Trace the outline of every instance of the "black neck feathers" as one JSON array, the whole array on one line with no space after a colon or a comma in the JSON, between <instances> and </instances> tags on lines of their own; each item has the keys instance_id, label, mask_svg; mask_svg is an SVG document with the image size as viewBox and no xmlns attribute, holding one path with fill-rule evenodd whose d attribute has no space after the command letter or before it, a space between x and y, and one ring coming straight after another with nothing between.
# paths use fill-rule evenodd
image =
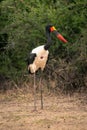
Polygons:
<instances>
[{"instance_id":1,"label":"black neck feathers","mask_svg":"<svg viewBox=\"0 0 87 130\"><path fill-rule=\"evenodd\" d=\"M51 44L50 43L46 43L48 44L45 44L44 49L47 50L49 49Z\"/></svg>"},{"instance_id":2,"label":"black neck feathers","mask_svg":"<svg viewBox=\"0 0 87 130\"><path fill-rule=\"evenodd\" d=\"M53 26L51 25L47 25L45 29L46 29L46 33L47 41L46 45L44 47L45 50L48 50L50 47L52 42L50 34L50 28Z\"/></svg>"}]
</instances>

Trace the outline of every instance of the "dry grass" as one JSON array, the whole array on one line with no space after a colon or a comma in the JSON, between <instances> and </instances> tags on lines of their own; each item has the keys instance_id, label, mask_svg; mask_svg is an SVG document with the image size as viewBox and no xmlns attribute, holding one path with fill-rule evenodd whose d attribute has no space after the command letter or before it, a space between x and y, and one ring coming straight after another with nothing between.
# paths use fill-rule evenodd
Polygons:
<instances>
[{"instance_id":1,"label":"dry grass","mask_svg":"<svg viewBox=\"0 0 87 130\"><path fill-rule=\"evenodd\" d=\"M82 95L76 94L71 97L62 95L60 96L52 94L48 95L47 93L45 94L44 95L44 108L42 111L40 108L40 96L38 92L37 97L37 111L32 112L33 108L33 97L32 92L31 90L26 92L25 93L23 89L17 89L19 90L11 91L6 91L8 92L4 94L0 94L0 130L50 130L86 130L87 128L87 110L86 97Z\"/></svg>"}]
</instances>

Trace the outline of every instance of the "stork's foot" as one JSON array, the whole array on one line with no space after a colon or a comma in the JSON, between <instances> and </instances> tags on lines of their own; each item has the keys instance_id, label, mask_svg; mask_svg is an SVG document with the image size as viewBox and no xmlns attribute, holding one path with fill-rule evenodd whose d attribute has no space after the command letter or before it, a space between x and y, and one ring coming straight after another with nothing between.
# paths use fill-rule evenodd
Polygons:
<instances>
[{"instance_id":1,"label":"stork's foot","mask_svg":"<svg viewBox=\"0 0 87 130\"><path fill-rule=\"evenodd\" d=\"M43 110L43 106L41 106L41 110Z\"/></svg>"},{"instance_id":2,"label":"stork's foot","mask_svg":"<svg viewBox=\"0 0 87 130\"><path fill-rule=\"evenodd\" d=\"M43 101L41 99L41 110L43 110Z\"/></svg>"},{"instance_id":3,"label":"stork's foot","mask_svg":"<svg viewBox=\"0 0 87 130\"><path fill-rule=\"evenodd\" d=\"M39 110L35 109L30 112L34 113L32 112L39 112L37 111Z\"/></svg>"}]
</instances>

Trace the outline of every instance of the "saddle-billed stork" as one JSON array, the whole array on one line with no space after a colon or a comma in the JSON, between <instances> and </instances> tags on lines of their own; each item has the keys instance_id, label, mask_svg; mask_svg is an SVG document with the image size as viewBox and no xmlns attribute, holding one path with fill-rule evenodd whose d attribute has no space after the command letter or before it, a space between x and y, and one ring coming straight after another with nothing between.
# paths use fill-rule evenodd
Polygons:
<instances>
[{"instance_id":1,"label":"saddle-billed stork","mask_svg":"<svg viewBox=\"0 0 87 130\"><path fill-rule=\"evenodd\" d=\"M47 43L43 45L39 46L35 48L29 53L28 60L28 72L32 74L34 74L34 110L36 110L36 83L35 85L36 80L36 76L35 76L37 71L40 69L41 69L42 73L46 65L48 59L49 51L50 46L52 45L50 33L54 33L58 39L65 43L67 43L67 40L57 31L55 27L51 25L47 25L46 28ZM42 84L41 86L41 109L43 109L43 105L42 90Z\"/></svg>"}]
</instances>

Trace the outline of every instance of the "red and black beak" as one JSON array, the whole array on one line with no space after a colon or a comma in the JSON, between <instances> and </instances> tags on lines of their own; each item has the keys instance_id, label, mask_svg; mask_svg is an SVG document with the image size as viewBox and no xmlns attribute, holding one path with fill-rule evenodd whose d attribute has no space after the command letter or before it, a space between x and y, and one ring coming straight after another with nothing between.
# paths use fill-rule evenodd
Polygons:
<instances>
[{"instance_id":1,"label":"red and black beak","mask_svg":"<svg viewBox=\"0 0 87 130\"><path fill-rule=\"evenodd\" d=\"M63 42L66 43L68 42L56 29L54 26L48 25L46 27L46 32L49 33L49 36L51 32L55 33L57 38Z\"/></svg>"}]
</instances>

